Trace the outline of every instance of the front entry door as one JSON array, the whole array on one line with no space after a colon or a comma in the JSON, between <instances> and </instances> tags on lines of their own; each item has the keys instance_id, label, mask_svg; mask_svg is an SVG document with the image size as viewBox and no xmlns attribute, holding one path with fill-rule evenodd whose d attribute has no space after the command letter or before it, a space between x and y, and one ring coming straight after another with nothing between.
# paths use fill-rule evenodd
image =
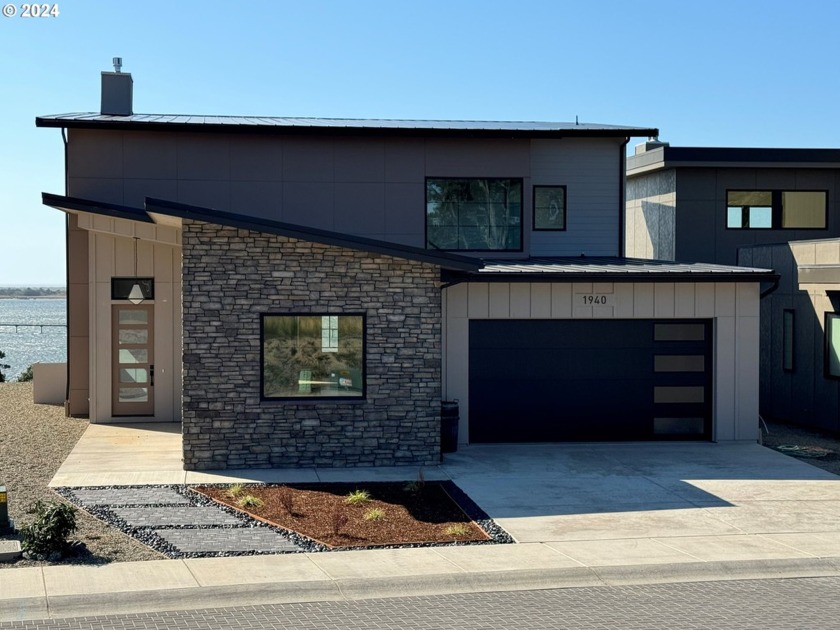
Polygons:
<instances>
[{"instance_id":1,"label":"front entry door","mask_svg":"<svg viewBox=\"0 0 840 630\"><path fill-rule=\"evenodd\" d=\"M121 304L112 306L112 416L150 416L154 414L154 370L153 305L141 305Z\"/></svg>"}]
</instances>

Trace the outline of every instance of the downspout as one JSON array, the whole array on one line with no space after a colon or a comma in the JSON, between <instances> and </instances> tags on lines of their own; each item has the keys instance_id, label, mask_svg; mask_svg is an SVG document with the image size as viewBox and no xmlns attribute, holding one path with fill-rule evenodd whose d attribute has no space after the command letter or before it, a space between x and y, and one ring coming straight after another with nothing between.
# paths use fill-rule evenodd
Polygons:
<instances>
[{"instance_id":1,"label":"downspout","mask_svg":"<svg viewBox=\"0 0 840 630\"><path fill-rule=\"evenodd\" d=\"M776 275L771 285L766 289L760 293L760 300L768 296L774 292L779 288L780 282L780 275L776 274Z\"/></svg>"},{"instance_id":2,"label":"downspout","mask_svg":"<svg viewBox=\"0 0 840 630\"><path fill-rule=\"evenodd\" d=\"M618 237L618 256L622 259L625 255L625 219L626 209L625 190L626 168L626 147L630 140L628 136L620 146L619 173L619 215L618 228L619 232Z\"/></svg>"},{"instance_id":3,"label":"downspout","mask_svg":"<svg viewBox=\"0 0 840 630\"><path fill-rule=\"evenodd\" d=\"M69 213L65 213L65 291L66 297L65 301L66 341L66 349L67 354L66 361L65 406L65 415L69 418L70 367L69 355L70 349L70 309L69 304L70 276L69 272L70 264L70 217ZM69 186L68 145L67 132L66 128L62 127L61 132L64 148L64 167L65 183L64 192L65 196L69 196Z\"/></svg>"}]
</instances>

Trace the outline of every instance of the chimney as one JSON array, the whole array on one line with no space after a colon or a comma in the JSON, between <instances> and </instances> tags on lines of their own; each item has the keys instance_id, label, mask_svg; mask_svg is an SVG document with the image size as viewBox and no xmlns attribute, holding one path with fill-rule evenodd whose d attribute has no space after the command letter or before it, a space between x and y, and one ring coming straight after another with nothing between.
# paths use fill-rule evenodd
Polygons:
<instances>
[{"instance_id":1,"label":"chimney","mask_svg":"<svg viewBox=\"0 0 840 630\"><path fill-rule=\"evenodd\" d=\"M656 137L650 137L645 143L636 144L634 154L637 155L660 148L670 146L668 142L660 141L657 135Z\"/></svg>"},{"instance_id":2,"label":"chimney","mask_svg":"<svg viewBox=\"0 0 840 630\"><path fill-rule=\"evenodd\" d=\"M133 81L131 73L121 73L122 57L113 57L114 72L101 72L101 114L106 115L129 116L133 114Z\"/></svg>"}]
</instances>

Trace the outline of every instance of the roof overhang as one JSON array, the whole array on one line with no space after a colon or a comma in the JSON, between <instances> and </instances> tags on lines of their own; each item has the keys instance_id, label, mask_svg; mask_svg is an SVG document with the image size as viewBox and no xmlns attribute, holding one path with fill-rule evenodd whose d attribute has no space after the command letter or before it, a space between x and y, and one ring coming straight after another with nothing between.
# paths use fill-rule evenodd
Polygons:
<instances>
[{"instance_id":1,"label":"roof overhang","mask_svg":"<svg viewBox=\"0 0 840 630\"><path fill-rule=\"evenodd\" d=\"M621 138L658 136L659 130L655 128L585 123L450 121L420 120L293 118L242 116L216 116L136 114L128 116L105 115L96 113L72 113L36 117L36 126L47 128L154 131L279 134L290 135L330 135L471 138L549 138L582 137Z\"/></svg>"},{"instance_id":2,"label":"roof overhang","mask_svg":"<svg viewBox=\"0 0 840 630\"><path fill-rule=\"evenodd\" d=\"M555 257L505 261L486 261L483 268L474 272L444 272L443 280L451 283L464 282L503 282L507 283L526 282L547 282L672 283L748 282L777 284L779 277L773 270L701 263L688 263L613 257Z\"/></svg>"},{"instance_id":3,"label":"roof overhang","mask_svg":"<svg viewBox=\"0 0 840 630\"><path fill-rule=\"evenodd\" d=\"M121 206L85 199L42 193L42 200L44 204L66 212L84 212L179 228L184 220L191 220L286 237L380 255L385 255L435 265L447 270L460 271L477 271L483 265L479 259L451 253L425 249L287 223L257 218L159 199L146 198L143 209Z\"/></svg>"}]
</instances>

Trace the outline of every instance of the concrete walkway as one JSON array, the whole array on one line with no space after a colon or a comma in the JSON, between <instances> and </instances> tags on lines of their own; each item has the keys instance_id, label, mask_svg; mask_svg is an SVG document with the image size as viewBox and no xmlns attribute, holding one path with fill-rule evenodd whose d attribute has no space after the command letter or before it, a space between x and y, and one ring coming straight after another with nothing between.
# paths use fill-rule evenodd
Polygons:
<instances>
[{"instance_id":1,"label":"concrete walkway","mask_svg":"<svg viewBox=\"0 0 840 630\"><path fill-rule=\"evenodd\" d=\"M0 570L0 620L26 619L179 608L465 592L680 581L840 575L840 477L754 444L638 444L468 446L447 457L443 466L423 470L426 478L451 478L520 543L513 545L447 547L159 561L101 566L61 566ZM417 470L389 468L351 470L313 469L298 471L225 471L217 473L186 473L180 469L178 433L166 427L145 425L126 428L92 425L52 482L54 486L259 481L416 479Z\"/></svg>"}]
</instances>

